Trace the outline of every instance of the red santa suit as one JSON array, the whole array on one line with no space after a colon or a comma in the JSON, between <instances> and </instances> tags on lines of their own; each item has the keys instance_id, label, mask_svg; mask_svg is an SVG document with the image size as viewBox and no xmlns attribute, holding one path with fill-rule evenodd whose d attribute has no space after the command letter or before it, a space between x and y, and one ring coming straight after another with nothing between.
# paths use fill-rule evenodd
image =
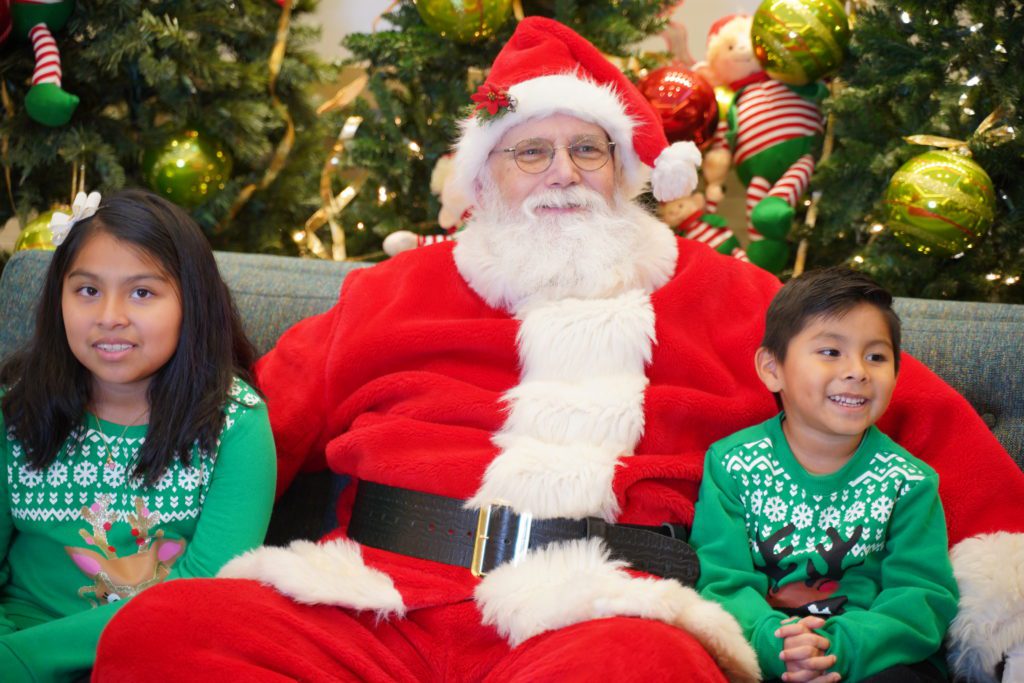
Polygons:
<instances>
[{"instance_id":1,"label":"red santa suit","mask_svg":"<svg viewBox=\"0 0 1024 683\"><path fill-rule=\"evenodd\" d=\"M638 288L608 299L551 302L515 315L489 306L457 271L449 243L421 249L347 276L338 305L288 331L259 365L260 383L267 395L279 452L280 487L286 487L297 471L326 465L357 480L339 502L339 537L323 546L300 541L288 549L263 549L234 561L225 574L260 579L301 603L350 607L401 622L420 611L453 628L438 608L448 606L463 619L481 620L469 601L474 598L486 624L464 624L460 638L478 643L495 628L514 644L551 630L614 615L640 616L692 629L706 647L738 648L715 653L737 679L746 675L742 643L729 642L730 630L711 631L703 619L721 617L675 581L633 576L585 544L551 549L478 581L469 571L353 544L343 538L355 488L364 480L464 499L503 498L543 516L602 516L611 521L641 524L690 523L706 447L713 441L775 413L774 401L755 375L752 357L763 332L763 313L779 283L764 271L722 256L693 241L678 240L670 280L649 294ZM880 427L939 471L952 545L1020 544L1020 535L978 538L978 534L1023 530L1018 505L1024 490L1024 478L967 402L914 359L905 356L893 400ZM218 625L220 640L241 639L253 622L241 618L256 599L290 615L292 627L309 619L338 646L367 625L342 610L299 608L242 583L226 582L215 592L217 605L234 605L232 621ZM702 663L679 650L677 672ZM266 659L293 659L299 655L284 648ZM167 613L176 595L156 610Z\"/></svg>"},{"instance_id":2,"label":"red santa suit","mask_svg":"<svg viewBox=\"0 0 1024 683\"><path fill-rule=\"evenodd\" d=\"M780 283L767 272L674 236L666 225L635 209L636 249L606 272L588 296L518 297L502 274L502 254L488 250L471 224L457 242L424 247L346 277L337 306L288 330L256 369L267 399L279 455L279 486L285 489L299 470L329 467L354 479L337 504L339 527L324 543L296 542L287 548L262 548L235 559L220 575L238 580L171 582L149 590L121 609L100 641L95 680L230 678L250 680L575 680L746 681L758 677L756 658L731 616L678 581L644 574L611 557L600 537L552 543L477 578L467 569L355 543L346 536L357 492L364 481L463 500L470 509L500 501L535 518L597 518L609 523L690 525L706 448L715 440L772 416L777 408L755 373L753 357L762 336L765 310ZM986 609L970 607L960 643L968 653L996 646L978 631L996 612L1020 626L1023 598L987 599L1008 568L994 575L978 561L994 548L1023 548L1024 519L1014 512L1024 492L1024 477L964 399L913 359L905 358L891 405L879 427L940 472L951 541L965 550L961 586L975 582ZM627 187L658 155L656 118L633 88L624 112L609 87L589 95L577 75L559 73L492 90L516 104L515 117L550 114L543 104L591 97L580 118L595 115L613 139ZM572 32L550 20L527 18L516 28L510 61L497 60L488 79L558 61L560 45L540 54L532 49L555 38L596 74L607 74L599 53ZM470 125L461 139L455 181L468 187L500 137L518 119L510 118ZM180 657L154 658L148 649L131 647L142 630L159 633L162 649ZM627 121L642 115L648 123L636 129ZM675 190L688 195L693 183L683 181Z\"/></svg>"}]
</instances>

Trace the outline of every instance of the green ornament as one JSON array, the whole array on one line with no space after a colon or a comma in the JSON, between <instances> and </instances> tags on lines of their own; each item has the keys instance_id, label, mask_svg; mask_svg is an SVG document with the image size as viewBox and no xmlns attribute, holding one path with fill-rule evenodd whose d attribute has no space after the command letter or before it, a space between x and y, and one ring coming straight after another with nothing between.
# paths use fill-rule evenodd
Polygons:
<instances>
[{"instance_id":1,"label":"green ornament","mask_svg":"<svg viewBox=\"0 0 1024 683\"><path fill-rule=\"evenodd\" d=\"M512 0L416 0L416 6L423 21L431 28L443 37L450 37L457 42L468 43L484 39L494 34L508 19L511 14Z\"/></svg>"},{"instance_id":2,"label":"green ornament","mask_svg":"<svg viewBox=\"0 0 1024 683\"><path fill-rule=\"evenodd\" d=\"M886 223L900 241L908 247L922 253L952 256L971 248L989 229L994 221L995 201L993 185L987 173L969 157L951 151L932 150L909 160L895 173L885 193Z\"/></svg>"},{"instance_id":3,"label":"green ornament","mask_svg":"<svg viewBox=\"0 0 1024 683\"><path fill-rule=\"evenodd\" d=\"M20 232L14 246L14 252L33 249L47 250L51 251L57 249L52 240L52 234L49 224L54 212L58 208L41 213L38 217L28 223ZM70 209L66 208L60 209L66 213L70 213Z\"/></svg>"},{"instance_id":4,"label":"green ornament","mask_svg":"<svg viewBox=\"0 0 1024 683\"><path fill-rule=\"evenodd\" d=\"M194 208L222 191L230 177L232 166L232 159L219 143L192 129L166 139L161 145L146 150L142 161L144 179L151 189L171 201L186 208Z\"/></svg>"},{"instance_id":5,"label":"green ornament","mask_svg":"<svg viewBox=\"0 0 1024 683\"><path fill-rule=\"evenodd\" d=\"M835 71L840 65L851 34L848 18L840 0L764 0L754 15L751 32L754 53L769 76L779 81L792 85L804 85L814 82Z\"/></svg>"}]
</instances>

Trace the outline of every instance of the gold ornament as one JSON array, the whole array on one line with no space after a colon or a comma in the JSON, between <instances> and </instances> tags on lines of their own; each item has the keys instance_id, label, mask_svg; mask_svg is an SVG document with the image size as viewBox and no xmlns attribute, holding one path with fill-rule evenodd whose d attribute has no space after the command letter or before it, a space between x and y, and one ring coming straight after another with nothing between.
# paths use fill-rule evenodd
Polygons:
<instances>
[{"instance_id":1,"label":"gold ornament","mask_svg":"<svg viewBox=\"0 0 1024 683\"><path fill-rule=\"evenodd\" d=\"M966 155L944 150L932 150L909 160L895 173L885 193L886 223L904 245L921 253L952 256L971 248L989 229L994 221L995 201L993 185L985 170Z\"/></svg>"},{"instance_id":2,"label":"gold ornament","mask_svg":"<svg viewBox=\"0 0 1024 683\"><path fill-rule=\"evenodd\" d=\"M512 0L416 0L416 7L424 22L443 37L449 37L457 42L464 43L475 42L492 36L508 19L512 13Z\"/></svg>"},{"instance_id":3,"label":"gold ornament","mask_svg":"<svg viewBox=\"0 0 1024 683\"><path fill-rule=\"evenodd\" d=\"M54 251L56 247L52 241L52 233L49 226L50 221L55 211L59 210L70 212L68 207L55 207L54 209L41 213L38 217L31 221L21 230L14 246L14 252L33 249Z\"/></svg>"},{"instance_id":4,"label":"gold ornament","mask_svg":"<svg viewBox=\"0 0 1024 683\"><path fill-rule=\"evenodd\" d=\"M770 77L791 85L803 85L816 81L833 72L839 67L850 39L849 22L841 2L837 0L764 0L754 15L751 34L755 54Z\"/></svg>"}]
</instances>

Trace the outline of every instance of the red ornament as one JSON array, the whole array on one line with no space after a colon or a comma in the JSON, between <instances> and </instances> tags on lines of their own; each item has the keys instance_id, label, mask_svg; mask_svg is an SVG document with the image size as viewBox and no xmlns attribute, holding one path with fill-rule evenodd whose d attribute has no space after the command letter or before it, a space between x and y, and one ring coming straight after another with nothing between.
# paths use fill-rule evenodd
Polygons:
<instances>
[{"instance_id":1,"label":"red ornament","mask_svg":"<svg viewBox=\"0 0 1024 683\"><path fill-rule=\"evenodd\" d=\"M103 528L107 531L108 531L112 528L112 524L110 522L106 522L103 524Z\"/></svg>"},{"instance_id":2,"label":"red ornament","mask_svg":"<svg viewBox=\"0 0 1024 683\"><path fill-rule=\"evenodd\" d=\"M703 149L709 146L718 124L719 114L717 99L713 87L702 76L678 64L671 64L652 71L638 83L639 89L660 117L666 136L670 142L691 141Z\"/></svg>"},{"instance_id":3,"label":"red ornament","mask_svg":"<svg viewBox=\"0 0 1024 683\"><path fill-rule=\"evenodd\" d=\"M136 528L132 528L131 532L133 536L139 536L140 531Z\"/></svg>"},{"instance_id":4,"label":"red ornament","mask_svg":"<svg viewBox=\"0 0 1024 683\"><path fill-rule=\"evenodd\" d=\"M10 0L0 0L0 45L9 37L12 27L12 22L10 6Z\"/></svg>"}]
</instances>

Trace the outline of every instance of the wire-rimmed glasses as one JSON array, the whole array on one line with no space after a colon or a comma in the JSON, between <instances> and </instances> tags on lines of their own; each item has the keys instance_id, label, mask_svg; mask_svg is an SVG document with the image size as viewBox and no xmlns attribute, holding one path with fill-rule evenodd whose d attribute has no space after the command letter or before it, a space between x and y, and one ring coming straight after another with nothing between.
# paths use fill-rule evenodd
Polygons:
<instances>
[{"instance_id":1,"label":"wire-rimmed glasses","mask_svg":"<svg viewBox=\"0 0 1024 683\"><path fill-rule=\"evenodd\" d=\"M543 173L551 166L555 154L558 150L567 149L571 160L581 171L595 171L605 166L611 157L615 142L588 137L579 139L568 145L556 146L551 141L540 138L533 138L521 141L512 147L502 148L498 151L513 154L514 161L521 171L531 174Z\"/></svg>"}]
</instances>

